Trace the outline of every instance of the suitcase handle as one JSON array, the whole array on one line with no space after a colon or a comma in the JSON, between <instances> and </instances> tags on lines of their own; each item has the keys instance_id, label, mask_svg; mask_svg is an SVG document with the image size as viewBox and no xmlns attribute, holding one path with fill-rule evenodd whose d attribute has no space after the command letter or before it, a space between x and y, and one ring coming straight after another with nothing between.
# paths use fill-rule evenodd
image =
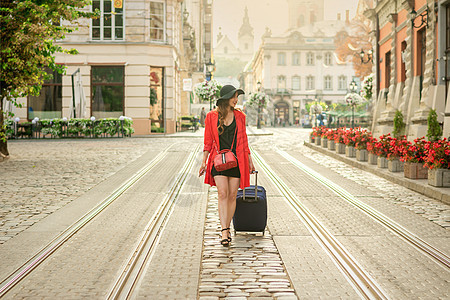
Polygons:
<instances>
[{"instance_id":1,"label":"suitcase handle","mask_svg":"<svg viewBox=\"0 0 450 300\"><path fill-rule=\"evenodd\" d=\"M257 199L258 189L257 181L258 171L256 170L254 171L250 174L255 174L255 200ZM244 188L243 193L243 199L245 202L245 189L247 188Z\"/></svg>"}]
</instances>

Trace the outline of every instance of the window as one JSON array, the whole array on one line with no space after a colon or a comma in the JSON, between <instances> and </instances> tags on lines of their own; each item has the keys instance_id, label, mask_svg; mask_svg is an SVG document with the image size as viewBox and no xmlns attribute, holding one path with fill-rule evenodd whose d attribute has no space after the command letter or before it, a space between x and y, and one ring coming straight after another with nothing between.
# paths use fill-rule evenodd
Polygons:
<instances>
[{"instance_id":1,"label":"window","mask_svg":"<svg viewBox=\"0 0 450 300\"><path fill-rule=\"evenodd\" d=\"M278 76L278 81L277 88L280 89L285 89L286 87L286 77L284 76Z\"/></svg>"},{"instance_id":2,"label":"window","mask_svg":"<svg viewBox=\"0 0 450 300\"><path fill-rule=\"evenodd\" d=\"M391 71L391 53L389 50L385 55L385 88L389 89L390 85Z\"/></svg>"},{"instance_id":3,"label":"window","mask_svg":"<svg viewBox=\"0 0 450 300\"><path fill-rule=\"evenodd\" d=\"M315 87L314 76L310 76L312 75L306 77L306 89L309 90L315 89Z\"/></svg>"},{"instance_id":4,"label":"window","mask_svg":"<svg viewBox=\"0 0 450 300\"><path fill-rule=\"evenodd\" d=\"M292 65L298 65L296 66L300 65L300 53L293 53L292 58Z\"/></svg>"},{"instance_id":5,"label":"window","mask_svg":"<svg viewBox=\"0 0 450 300\"><path fill-rule=\"evenodd\" d=\"M278 65L286 65L286 54L284 53L278 53Z\"/></svg>"},{"instance_id":6,"label":"window","mask_svg":"<svg viewBox=\"0 0 450 300\"><path fill-rule=\"evenodd\" d=\"M156 2L152 1L151 3L150 1L150 39L153 41L159 41L164 42L165 40L165 7L163 2Z\"/></svg>"},{"instance_id":7,"label":"window","mask_svg":"<svg viewBox=\"0 0 450 300\"><path fill-rule=\"evenodd\" d=\"M346 90L347 88L347 77L343 75L342 75L338 77L338 89L341 90Z\"/></svg>"},{"instance_id":8,"label":"window","mask_svg":"<svg viewBox=\"0 0 450 300\"><path fill-rule=\"evenodd\" d=\"M300 77L298 76L293 76L292 79L292 89L295 90L300 90Z\"/></svg>"},{"instance_id":9,"label":"window","mask_svg":"<svg viewBox=\"0 0 450 300\"><path fill-rule=\"evenodd\" d=\"M92 3L93 10L98 9L100 12L100 18L92 20L92 40L124 40L124 31L123 8L114 8L113 1L107 0L94 0Z\"/></svg>"},{"instance_id":10,"label":"window","mask_svg":"<svg viewBox=\"0 0 450 300\"><path fill-rule=\"evenodd\" d=\"M330 52L326 53L325 52L324 61L325 65L327 66L331 66L332 64L332 53L328 53Z\"/></svg>"},{"instance_id":11,"label":"window","mask_svg":"<svg viewBox=\"0 0 450 300\"><path fill-rule=\"evenodd\" d=\"M44 81L41 91L39 96L28 96L28 119L33 119L36 117L43 119L61 118L62 114L62 75L55 71L48 69L47 68L46 72L53 75L53 79L48 80Z\"/></svg>"},{"instance_id":12,"label":"window","mask_svg":"<svg viewBox=\"0 0 450 300\"><path fill-rule=\"evenodd\" d=\"M313 65L315 64L314 59L314 53L307 53L307 65Z\"/></svg>"},{"instance_id":13,"label":"window","mask_svg":"<svg viewBox=\"0 0 450 300\"><path fill-rule=\"evenodd\" d=\"M103 118L118 117L124 114L123 104L124 104L124 66L93 66L91 70L91 114L97 118Z\"/></svg>"},{"instance_id":14,"label":"window","mask_svg":"<svg viewBox=\"0 0 450 300\"><path fill-rule=\"evenodd\" d=\"M332 84L332 76L328 75L324 77L324 90L331 90L333 89Z\"/></svg>"}]
</instances>

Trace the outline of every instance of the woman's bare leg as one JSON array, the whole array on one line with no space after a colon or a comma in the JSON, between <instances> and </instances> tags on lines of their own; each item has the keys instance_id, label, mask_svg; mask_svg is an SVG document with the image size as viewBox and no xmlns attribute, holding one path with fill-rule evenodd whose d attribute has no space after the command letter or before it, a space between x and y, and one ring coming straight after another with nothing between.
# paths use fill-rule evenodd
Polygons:
<instances>
[{"instance_id":1,"label":"woman's bare leg","mask_svg":"<svg viewBox=\"0 0 450 300\"><path fill-rule=\"evenodd\" d=\"M227 221L226 223L227 225L226 229L230 227L231 221L234 215L236 207L236 197L240 182L240 178L236 178L230 177L228 179L228 193L227 214Z\"/></svg>"},{"instance_id":2,"label":"woman's bare leg","mask_svg":"<svg viewBox=\"0 0 450 300\"><path fill-rule=\"evenodd\" d=\"M229 220L228 211L228 203L229 195L228 197L229 192L228 177L219 175L214 177L215 182L218 190L218 210L221 227L222 229L230 227L229 226L228 218ZM228 239L228 231L222 231L221 233L222 239Z\"/></svg>"}]
</instances>

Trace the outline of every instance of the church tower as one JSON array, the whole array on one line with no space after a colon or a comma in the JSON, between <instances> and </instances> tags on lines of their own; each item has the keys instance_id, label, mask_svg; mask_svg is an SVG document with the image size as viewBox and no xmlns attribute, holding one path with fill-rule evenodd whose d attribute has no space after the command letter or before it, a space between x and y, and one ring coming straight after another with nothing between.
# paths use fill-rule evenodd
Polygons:
<instances>
[{"instance_id":1,"label":"church tower","mask_svg":"<svg viewBox=\"0 0 450 300\"><path fill-rule=\"evenodd\" d=\"M300 27L320 21L324 21L324 0L288 0L289 20L289 28L291 29Z\"/></svg>"},{"instance_id":2,"label":"church tower","mask_svg":"<svg viewBox=\"0 0 450 300\"><path fill-rule=\"evenodd\" d=\"M245 8L245 12L243 20L243 23L240 28L238 36L239 46L238 45L239 50L244 56L245 59L251 59L254 49L254 37L253 28L250 24L248 14L248 10L246 6Z\"/></svg>"}]
</instances>

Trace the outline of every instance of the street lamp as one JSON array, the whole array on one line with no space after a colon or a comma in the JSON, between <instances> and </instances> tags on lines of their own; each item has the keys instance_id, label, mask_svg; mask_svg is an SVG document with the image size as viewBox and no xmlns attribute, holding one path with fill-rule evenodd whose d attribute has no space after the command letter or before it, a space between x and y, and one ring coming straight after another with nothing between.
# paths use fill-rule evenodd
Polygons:
<instances>
[{"instance_id":1,"label":"street lamp","mask_svg":"<svg viewBox=\"0 0 450 300\"><path fill-rule=\"evenodd\" d=\"M373 50L371 49L367 51L367 62L364 58L366 53L361 48L361 52L359 53L361 61L362 64L366 64L373 61Z\"/></svg>"},{"instance_id":2,"label":"street lamp","mask_svg":"<svg viewBox=\"0 0 450 300\"><path fill-rule=\"evenodd\" d=\"M351 93L356 93L357 91L357 85L355 81L353 79L352 82L350 84L349 88ZM352 110L352 128L354 128L354 109L355 103L352 102L351 104Z\"/></svg>"},{"instance_id":3,"label":"street lamp","mask_svg":"<svg viewBox=\"0 0 450 300\"><path fill-rule=\"evenodd\" d=\"M205 64L205 73L206 81L210 81L212 77L212 73L214 72L214 63L211 62L211 59L208 59L210 60L206 63ZM210 103L210 112L212 109L212 100L211 98L209 99Z\"/></svg>"},{"instance_id":4,"label":"street lamp","mask_svg":"<svg viewBox=\"0 0 450 300\"><path fill-rule=\"evenodd\" d=\"M423 24L426 24L427 29L428 27L428 12L429 14L428 6L427 6L425 11L418 16L417 13L413 7L413 9L410 13L412 26L414 28L419 28L423 26ZM417 17L421 17L421 22L419 26L416 26L415 24L415 20Z\"/></svg>"}]
</instances>

